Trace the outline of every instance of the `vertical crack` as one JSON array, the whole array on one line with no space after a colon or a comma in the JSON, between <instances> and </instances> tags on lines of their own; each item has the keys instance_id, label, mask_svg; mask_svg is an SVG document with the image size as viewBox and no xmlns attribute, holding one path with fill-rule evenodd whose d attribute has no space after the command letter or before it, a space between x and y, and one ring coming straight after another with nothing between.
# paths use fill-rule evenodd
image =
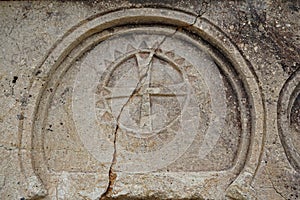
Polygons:
<instances>
[{"instance_id":1,"label":"vertical crack","mask_svg":"<svg viewBox=\"0 0 300 200\"><path fill-rule=\"evenodd\" d=\"M112 161L109 170L109 182L105 192L100 196L100 200L104 199L110 195L113 189L114 184L117 177L117 176L113 169L117 162L117 133L119 129L119 121L122 113L124 109L135 95L140 91L142 84L141 84L143 80L147 77L148 72L150 68L149 66L150 66L152 62L152 58L147 65L147 71L145 75L141 77L135 88L124 105L122 107L119 114L118 115L115 122L116 124L116 126L113 134L114 136L113 145L114 143L114 149Z\"/></svg>"},{"instance_id":2,"label":"vertical crack","mask_svg":"<svg viewBox=\"0 0 300 200\"><path fill-rule=\"evenodd\" d=\"M195 18L193 23L188 26L191 26L195 25L195 24L200 17L204 15L207 11L211 3L211 0L205 1L207 0L205 0L201 2L201 6L199 10L197 11L196 9L197 16Z\"/></svg>"},{"instance_id":3,"label":"vertical crack","mask_svg":"<svg viewBox=\"0 0 300 200\"><path fill-rule=\"evenodd\" d=\"M160 47L165 41L169 36L165 36L163 39L156 48L152 51L151 60L146 64L147 68L146 73L142 76L140 78L135 88L130 95L128 99L122 107L115 121L116 125L114 132L114 141L113 139L114 149L113 156L111 164L109 170L109 182L105 192L101 195L99 200L101 200L105 199L109 196L110 196L113 190L113 187L117 177L116 173L114 171L114 166L116 165L117 161L117 133L119 129L119 121L122 113L125 108L130 102L133 97L137 94L138 94L142 87L144 82L148 76L151 64L152 64L154 52L155 53L158 51ZM176 33L178 31L176 30L172 35Z\"/></svg>"},{"instance_id":4,"label":"vertical crack","mask_svg":"<svg viewBox=\"0 0 300 200\"><path fill-rule=\"evenodd\" d=\"M197 11L197 15L195 17L194 21L190 24L183 26L178 26L173 33L170 34L165 36L159 44L158 44L156 48L155 46L152 52L152 57L147 64L147 69L145 74L141 77L140 78L135 88L130 95L127 101L123 105L120 110L120 112L117 117L115 122L116 126L114 132L114 141L113 139L114 149L113 156L111 164L109 170L109 182L105 191L100 197L99 200L103 200L108 198L112 193L113 189L117 176L117 175L114 170L114 166L116 165L117 161L117 133L119 129L119 121L122 113L125 108L130 102L133 97L137 94L138 94L141 89L143 85L143 83L147 77L150 69L150 67L153 61L153 56L160 48L167 39L168 38L172 38L176 33L184 28L187 28L195 25L198 19L204 14L205 14L210 4L210 2L204 1L201 3L201 7L199 11Z\"/></svg>"},{"instance_id":5,"label":"vertical crack","mask_svg":"<svg viewBox=\"0 0 300 200\"><path fill-rule=\"evenodd\" d=\"M271 183L272 187L278 195L280 195L282 198L286 200L286 199L281 192L279 192L277 188L275 186L270 176L271 175L268 169L267 170L267 166L266 169L267 175Z\"/></svg>"}]
</instances>

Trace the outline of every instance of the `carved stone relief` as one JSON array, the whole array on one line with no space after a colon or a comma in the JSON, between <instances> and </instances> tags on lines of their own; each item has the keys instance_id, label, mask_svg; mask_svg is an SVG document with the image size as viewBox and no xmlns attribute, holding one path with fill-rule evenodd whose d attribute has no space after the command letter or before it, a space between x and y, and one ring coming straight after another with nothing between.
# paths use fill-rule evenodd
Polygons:
<instances>
[{"instance_id":1,"label":"carved stone relief","mask_svg":"<svg viewBox=\"0 0 300 200\"><path fill-rule=\"evenodd\" d=\"M5 200L18 195L18 199L274 199L282 199L288 196L297 199L298 192L289 194L283 185L289 185L297 191L300 168L300 73L297 67L287 72L276 66L272 68L279 78L266 73L268 68L261 64L261 55L272 61L271 56L261 48L268 40L263 40L253 51L234 37L237 30L226 29L221 18L223 3L190 1L202 8L194 12L159 4L129 2L128 6L119 5L114 0L113 9L109 6L98 8L101 12L89 7L95 13L78 13L69 27L56 31L61 34L53 39L34 63L20 98L17 114L17 128L16 146L12 148L0 143L0 150L15 152L3 155L3 169L0 173L0 194ZM13 178L19 188L15 196L7 189L9 155L13 155L18 166L18 178ZM71 6L76 11L98 3L78 4L74 2L53 4ZM72 18L64 13L56 23ZM281 177L281 172L285 173L284 184L276 183ZM214 6L216 14L209 12L209 5ZM266 33L267 27L258 27L258 31ZM16 84L19 77L15 75L11 84ZM3 26L5 35L9 32L9 26ZM14 55L14 63L22 63ZM245 6L253 11L251 2ZM249 36L246 41L256 40ZM191 3L183 8L193 7ZM49 11L47 15L57 15Z\"/></svg>"},{"instance_id":2,"label":"carved stone relief","mask_svg":"<svg viewBox=\"0 0 300 200\"><path fill-rule=\"evenodd\" d=\"M190 198L201 194L201 198L222 198L228 187L228 195L244 189L240 182L251 180L259 161L263 131L263 109L259 90L256 80L244 58L221 32L205 19L200 18L193 22L194 17L181 12L153 9L131 9L124 12L112 12L89 21L65 36L49 54L44 62L37 70L41 71L33 82L31 93L37 94L32 103L33 110L28 110L33 118L24 119L25 128L22 144L31 146L31 155L20 155L25 163L32 158L33 168L28 176L39 177L44 184L36 183L40 187L45 187L51 197L70 198L88 193L95 194L107 194L116 196L123 193L122 182L126 180L144 177L154 181L164 177L172 179L177 188L182 187L180 182L192 175L195 180L190 186L193 190L184 197ZM90 184L77 194L64 194L61 190L75 191L86 182ZM211 180L217 185L216 189L199 188ZM156 16L156 27L146 24ZM130 28L132 17L138 25ZM128 183L129 188L139 184L133 181ZM154 194L164 192L153 188ZM182 31L174 28L180 24ZM59 189L51 191L53 185Z\"/></svg>"}]
</instances>

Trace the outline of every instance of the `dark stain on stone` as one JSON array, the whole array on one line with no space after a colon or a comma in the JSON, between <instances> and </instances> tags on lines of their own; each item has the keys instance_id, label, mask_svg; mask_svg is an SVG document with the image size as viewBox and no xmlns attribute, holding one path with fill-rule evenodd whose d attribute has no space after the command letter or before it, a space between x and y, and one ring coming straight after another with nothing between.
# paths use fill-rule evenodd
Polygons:
<instances>
[{"instance_id":1,"label":"dark stain on stone","mask_svg":"<svg viewBox=\"0 0 300 200\"><path fill-rule=\"evenodd\" d=\"M18 76L14 76L12 82L14 85L18 79Z\"/></svg>"}]
</instances>

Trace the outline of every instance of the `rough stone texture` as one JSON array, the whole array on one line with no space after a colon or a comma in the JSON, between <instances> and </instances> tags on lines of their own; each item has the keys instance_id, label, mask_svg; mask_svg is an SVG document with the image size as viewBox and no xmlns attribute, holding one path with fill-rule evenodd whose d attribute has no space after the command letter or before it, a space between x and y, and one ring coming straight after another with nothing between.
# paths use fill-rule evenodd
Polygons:
<instances>
[{"instance_id":1,"label":"rough stone texture","mask_svg":"<svg viewBox=\"0 0 300 200\"><path fill-rule=\"evenodd\" d=\"M0 2L0 110L0 199L201 199L300 199L300 123L300 2L291 0L279 1L196 1L117 0L109 1Z\"/></svg>"}]
</instances>

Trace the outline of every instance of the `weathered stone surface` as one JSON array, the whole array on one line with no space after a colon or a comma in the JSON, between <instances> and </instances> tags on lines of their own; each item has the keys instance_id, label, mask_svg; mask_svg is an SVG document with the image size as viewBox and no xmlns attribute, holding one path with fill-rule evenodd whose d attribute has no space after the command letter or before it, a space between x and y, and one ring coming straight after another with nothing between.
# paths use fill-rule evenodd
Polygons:
<instances>
[{"instance_id":1,"label":"weathered stone surface","mask_svg":"<svg viewBox=\"0 0 300 200\"><path fill-rule=\"evenodd\" d=\"M1 112L0 117L0 199L299 199L300 183L300 85L299 12L300 6L298 1L187 1L122 0L118 1L18 2L0 2L0 51Z\"/></svg>"}]
</instances>

